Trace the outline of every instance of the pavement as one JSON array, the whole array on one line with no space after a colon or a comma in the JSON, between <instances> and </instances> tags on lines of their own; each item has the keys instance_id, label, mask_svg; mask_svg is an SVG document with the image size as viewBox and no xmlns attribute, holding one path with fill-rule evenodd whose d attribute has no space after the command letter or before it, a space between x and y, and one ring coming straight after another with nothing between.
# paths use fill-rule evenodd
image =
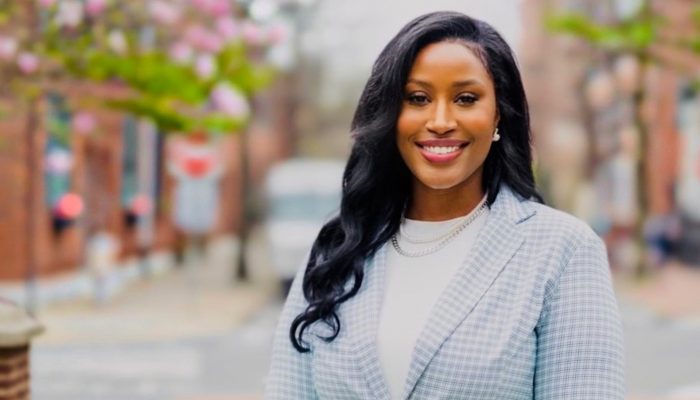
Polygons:
<instances>
[{"instance_id":1,"label":"pavement","mask_svg":"<svg viewBox=\"0 0 700 400\"><path fill-rule=\"evenodd\" d=\"M234 239L225 238L213 242L204 255L189 254L184 266L138 281L106 303L99 305L88 299L45 307L37 316L47 329L34 343L32 354L33 396L35 400L89 399L176 400L260 400L270 356L271 336L281 305L274 276L262 241L254 240L248 252L250 279L244 283L232 279L238 248ZM700 400L700 371L697 366L700 353L700 269L670 263L646 280L638 281L616 277L615 282L625 329L627 352L629 400Z\"/></svg>"},{"instance_id":2,"label":"pavement","mask_svg":"<svg viewBox=\"0 0 700 400\"><path fill-rule=\"evenodd\" d=\"M641 280L636 280L628 278L616 279L615 284L616 292L621 300L635 303L662 317L681 319L690 322L696 321L700 325L700 267L684 265L677 262L670 262Z\"/></svg>"},{"instance_id":3,"label":"pavement","mask_svg":"<svg viewBox=\"0 0 700 400\"><path fill-rule=\"evenodd\" d=\"M700 400L700 267L684 265L676 262L670 262L641 280L622 276L615 277L615 289L620 307L624 327L627 365L626 377L630 395L627 400Z\"/></svg>"},{"instance_id":4,"label":"pavement","mask_svg":"<svg viewBox=\"0 0 700 400\"><path fill-rule=\"evenodd\" d=\"M138 280L103 304L96 303L93 299L85 298L49 305L40 310L37 316L46 329L45 333L36 338L34 345L97 344L107 344L129 342L144 342L210 336L225 333L248 320L269 302L276 289L274 278L270 270L265 268L267 264L252 260L249 281L239 282L234 279L234 270L238 243L232 238L221 238L211 244L203 255L189 250L184 264L164 273ZM258 258L265 252L255 252Z\"/></svg>"},{"instance_id":5,"label":"pavement","mask_svg":"<svg viewBox=\"0 0 700 400\"><path fill-rule=\"evenodd\" d=\"M183 265L136 281L103 304L84 298L48 305L39 310L37 317L46 330L32 342L32 391L34 399L94 399L252 400L261 398L262 379L257 376L267 369L268 356L258 356L270 347L271 333L280 307L277 282L267 260L262 241L253 240L248 251L249 279L244 282L233 279L238 252L238 242L233 238L221 238L212 242L202 255L190 249ZM265 315L257 328L242 328L254 324L261 314ZM246 378L246 369L252 365L256 375ZM258 349L254 355L249 352L250 348Z\"/></svg>"}]
</instances>

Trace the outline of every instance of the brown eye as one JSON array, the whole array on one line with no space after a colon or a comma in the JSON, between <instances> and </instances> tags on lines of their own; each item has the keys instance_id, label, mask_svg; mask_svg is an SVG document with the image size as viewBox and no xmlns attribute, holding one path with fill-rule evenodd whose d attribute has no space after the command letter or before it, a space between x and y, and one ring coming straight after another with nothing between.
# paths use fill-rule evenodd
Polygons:
<instances>
[{"instance_id":1,"label":"brown eye","mask_svg":"<svg viewBox=\"0 0 700 400\"><path fill-rule=\"evenodd\" d=\"M428 104L429 100L428 97L422 94L418 93L412 93L414 94L409 94L406 98L409 103L415 105L424 105Z\"/></svg>"},{"instance_id":2,"label":"brown eye","mask_svg":"<svg viewBox=\"0 0 700 400\"><path fill-rule=\"evenodd\" d=\"M463 95L459 95L456 99L455 102L460 105L470 105L474 103L478 100L477 96L470 94L461 94Z\"/></svg>"}]
</instances>

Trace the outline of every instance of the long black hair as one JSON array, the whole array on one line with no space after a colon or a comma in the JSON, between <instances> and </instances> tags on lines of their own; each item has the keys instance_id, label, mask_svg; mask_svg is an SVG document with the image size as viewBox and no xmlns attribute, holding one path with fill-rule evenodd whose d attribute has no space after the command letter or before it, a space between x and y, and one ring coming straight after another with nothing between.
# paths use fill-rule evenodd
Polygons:
<instances>
[{"instance_id":1,"label":"long black hair","mask_svg":"<svg viewBox=\"0 0 700 400\"><path fill-rule=\"evenodd\" d=\"M323 322L331 328L332 334L322 339L333 341L341 330L341 322L336 312L339 305L354 296L360 288L364 275L364 261L375 253L398 230L404 208L411 194L411 174L400 155L396 143L396 126L404 95L404 87L417 53L427 45L446 40L463 42L479 56L491 76L495 89L501 139L492 146L484 164L483 183L489 205L493 203L502 184L506 184L523 198L543 201L536 190L531 164L529 111L519 71L511 49L499 34L487 23L456 12L435 12L418 17L407 24L385 47L374 64L371 74L360 98L351 126L355 141L344 174L340 214L326 223L320 231L311 249L302 286L308 306L290 325L290 340L299 353L309 351L302 337L306 329L316 322Z\"/></svg>"}]
</instances>

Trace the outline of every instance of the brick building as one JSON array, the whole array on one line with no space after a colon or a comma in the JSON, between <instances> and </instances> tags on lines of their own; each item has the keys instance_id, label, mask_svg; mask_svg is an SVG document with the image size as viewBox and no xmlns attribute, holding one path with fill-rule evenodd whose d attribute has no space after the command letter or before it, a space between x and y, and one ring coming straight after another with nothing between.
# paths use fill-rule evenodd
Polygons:
<instances>
[{"instance_id":1,"label":"brick building","mask_svg":"<svg viewBox=\"0 0 700 400\"><path fill-rule=\"evenodd\" d=\"M525 0L521 3L523 20L522 41L520 46L521 64L533 116L533 130L538 149L538 177L548 196L548 200L557 206L586 218L601 233L610 232L611 228L635 217L634 193L636 180L631 168L622 168L624 155L636 151L636 132L632 123L633 111L629 87L638 67L623 57L611 58L575 38L552 34L545 29L545 15L550 11L582 12L602 22L617 19L632 2L616 1ZM663 221L671 215L679 216L685 229L676 251L683 253L689 247L700 246L700 239L696 233L700 215L692 210L690 198L700 199L700 169L691 167L700 163L699 125L700 105L697 92L687 77L697 76L700 71L700 57L658 44L653 51L663 64L652 65L646 74L644 84L647 90L644 114L649 128L649 139L646 151L648 170L646 174L648 206L651 221ZM667 39L687 38L693 27L690 17L693 3L681 0L652 1L653 14L665 17L670 23L665 26L662 36ZM697 256L680 254L685 261L700 262Z\"/></svg>"},{"instance_id":2,"label":"brick building","mask_svg":"<svg viewBox=\"0 0 700 400\"><path fill-rule=\"evenodd\" d=\"M143 171L144 162L152 177L151 193L154 212L153 239L146 251L168 250L176 244L177 233L172 221L172 199L174 183L166 168L165 151L168 142L176 139L156 134L147 126L122 113L108 110L94 111L97 122L93 132L84 135L69 130L66 145L72 155L73 162L68 175L67 190L82 197L85 212L72 224L57 230L48 198L55 185L47 175L47 149L52 140L53 118L71 119L70 115L56 116L68 110L58 110L48 97L40 106L40 122L35 131L33 180L29 179L28 150L26 116L12 99L2 98L3 109L13 111L0 121L0 182L4 183L0 195L0 285L18 285L28 276L28 265L32 262L39 280L76 275L84 267L87 242L90 236L99 231L106 231L117 237L120 244L120 261L136 256L139 250L137 230L128 217L126 192ZM289 79L283 77L254 100L254 118L247 130L247 148L252 184L260 181L271 163L288 155L291 148L291 108ZM220 184L220 207L214 234L236 233L241 221L241 182L240 135L233 134L222 137L218 144L224 163ZM119 95L119 87L90 85L83 87L71 87L59 103L78 97L86 91L103 96ZM32 237L28 238L27 227L34 220ZM34 215L29 214L28 201L33 203Z\"/></svg>"}]
</instances>

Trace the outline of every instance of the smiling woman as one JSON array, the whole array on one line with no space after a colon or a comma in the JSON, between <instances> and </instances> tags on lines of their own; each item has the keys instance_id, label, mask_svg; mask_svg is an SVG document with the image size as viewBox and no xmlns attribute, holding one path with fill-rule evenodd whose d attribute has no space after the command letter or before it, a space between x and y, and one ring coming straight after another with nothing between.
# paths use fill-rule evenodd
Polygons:
<instances>
[{"instance_id":1,"label":"smiling woman","mask_svg":"<svg viewBox=\"0 0 700 400\"><path fill-rule=\"evenodd\" d=\"M341 212L321 229L292 286L277 329L266 395L267 399L578 399L604 400L624 398L623 350L619 317L603 243L585 223L544 205L537 193L532 172L528 107L518 68L509 47L490 25L459 13L441 12L424 15L408 23L389 43L378 57L358 105L352 125L355 142L344 172Z\"/></svg>"}]
</instances>

